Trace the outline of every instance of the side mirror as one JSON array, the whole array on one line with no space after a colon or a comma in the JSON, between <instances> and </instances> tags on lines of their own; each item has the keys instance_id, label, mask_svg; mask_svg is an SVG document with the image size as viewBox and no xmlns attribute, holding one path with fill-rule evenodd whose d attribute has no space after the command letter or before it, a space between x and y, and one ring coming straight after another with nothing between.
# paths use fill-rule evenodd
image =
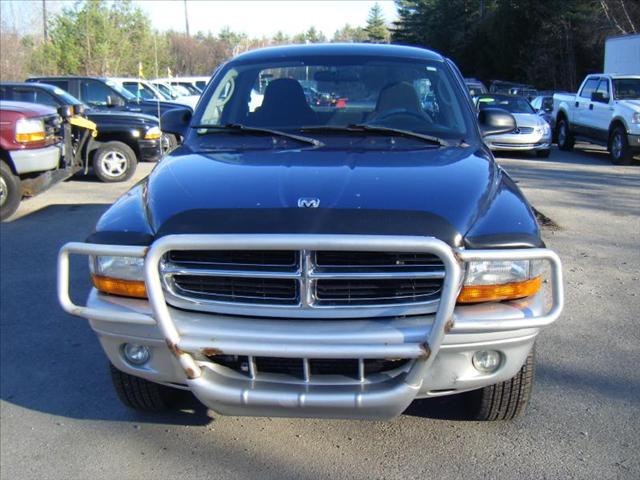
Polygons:
<instances>
[{"instance_id":1,"label":"side mirror","mask_svg":"<svg viewBox=\"0 0 640 480\"><path fill-rule=\"evenodd\" d=\"M603 92L595 91L593 91L591 95L591 100L595 102L604 103L608 103L609 101L609 96L604 94Z\"/></svg>"},{"instance_id":2,"label":"side mirror","mask_svg":"<svg viewBox=\"0 0 640 480\"><path fill-rule=\"evenodd\" d=\"M188 108L176 108L168 111L163 114L160 119L161 129L164 133L179 135L184 138L188 132L188 130L192 115L192 110Z\"/></svg>"},{"instance_id":3,"label":"side mirror","mask_svg":"<svg viewBox=\"0 0 640 480\"><path fill-rule=\"evenodd\" d=\"M482 135L484 136L508 133L512 131L516 128L516 121L513 115L504 109L496 108L485 108L480 110L478 117L478 119Z\"/></svg>"}]
</instances>

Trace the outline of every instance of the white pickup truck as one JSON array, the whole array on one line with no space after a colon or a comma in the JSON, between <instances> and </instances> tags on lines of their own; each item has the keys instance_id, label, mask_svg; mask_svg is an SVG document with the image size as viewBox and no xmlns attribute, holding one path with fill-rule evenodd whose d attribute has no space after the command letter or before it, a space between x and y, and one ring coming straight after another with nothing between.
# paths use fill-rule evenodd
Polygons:
<instances>
[{"instance_id":1,"label":"white pickup truck","mask_svg":"<svg viewBox=\"0 0 640 480\"><path fill-rule=\"evenodd\" d=\"M554 94L553 98L554 108L553 113L556 123L556 136L558 145L561 150L572 150L576 139L606 146L610 153L613 164L630 164L634 156L640 153L640 75L591 74L587 76L580 87L577 94Z\"/></svg>"}]
</instances>

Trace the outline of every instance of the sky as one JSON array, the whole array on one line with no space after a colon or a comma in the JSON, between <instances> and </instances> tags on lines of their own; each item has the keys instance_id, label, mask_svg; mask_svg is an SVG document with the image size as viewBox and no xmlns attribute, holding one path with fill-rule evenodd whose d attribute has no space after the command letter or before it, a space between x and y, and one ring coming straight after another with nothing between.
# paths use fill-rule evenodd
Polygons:
<instances>
[{"instance_id":1,"label":"sky","mask_svg":"<svg viewBox=\"0 0 640 480\"><path fill-rule=\"evenodd\" d=\"M205 31L218 32L227 25L232 31L247 33L251 37L273 36L279 30L290 35L305 31L314 26L329 38L346 23L356 26L364 26L370 9L376 2L365 0L319 0L289 1L255 0L215 1L187 0L187 7L190 32ZM154 27L160 30L174 29L184 31L184 4L182 0L170 1L165 0L159 1L143 0L134 2L150 14ZM385 19L389 22L396 18L396 9L393 0L379 0Z\"/></svg>"},{"instance_id":2,"label":"sky","mask_svg":"<svg viewBox=\"0 0 640 480\"><path fill-rule=\"evenodd\" d=\"M308 30L312 25L330 39L336 30L348 23L353 26L364 26L370 9L376 2L368 0L219 0L212 1L198 0L187 0L187 8L190 33L194 34L199 31L217 33L224 27L228 27L233 31L246 34L250 37L272 36L279 30L286 34L291 35ZM10 25L25 33L40 33L42 28L42 0L0 0L0 15L2 22ZM132 2L148 13L151 19L153 28L163 31L171 29L181 31L185 29L183 0L136 0ZM397 16L394 0L378 0L387 23L395 20ZM61 11L64 6L73 6L75 0L46 0L47 11L50 16Z\"/></svg>"}]
</instances>

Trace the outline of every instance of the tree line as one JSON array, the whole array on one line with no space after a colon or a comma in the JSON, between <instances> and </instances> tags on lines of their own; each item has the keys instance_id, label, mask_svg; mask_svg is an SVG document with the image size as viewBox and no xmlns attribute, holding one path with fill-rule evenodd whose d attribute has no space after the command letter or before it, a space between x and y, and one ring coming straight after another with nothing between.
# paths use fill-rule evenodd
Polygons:
<instances>
[{"instance_id":1,"label":"tree line","mask_svg":"<svg viewBox=\"0 0 640 480\"><path fill-rule=\"evenodd\" d=\"M395 0L399 17L391 25L387 24L378 3L370 10L365 27L344 24L330 39L314 27L292 36L279 32L271 37L256 38L226 28L217 33L201 32L191 35L176 31L159 32L153 29L148 14L129 1L81 0L47 20L47 40L23 35L2 23L0 30L0 80L21 80L30 75L66 75L137 76L140 72L147 78L159 76L209 74L221 63L242 52L265 46L294 43L341 42L386 42L423 46L436 50L453 59L465 75L486 80L496 79L524 82L542 89L559 89L574 90L585 74L602 70L605 39L609 36L640 32L640 0Z\"/></svg>"},{"instance_id":2,"label":"tree line","mask_svg":"<svg viewBox=\"0 0 640 480\"><path fill-rule=\"evenodd\" d=\"M352 26L348 23L336 30L332 38L328 38L314 27L294 35L278 32L272 37L253 38L245 34L225 28L216 34L201 32L191 35L176 31L157 32L152 27L149 15L129 1L85 0L63 9L59 14L49 18L46 26L47 39L25 36L2 23L0 31L0 80L22 80L31 75L64 75L137 76L141 73L147 78L167 76L169 72L173 75L209 75L217 65L242 52L266 46L295 43L344 42L388 42L391 36L378 4L371 9L366 27Z\"/></svg>"},{"instance_id":3,"label":"tree line","mask_svg":"<svg viewBox=\"0 0 640 480\"><path fill-rule=\"evenodd\" d=\"M524 82L542 89L558 89L575 90L585 74L603 71L604 43L607 36L640 33L640 1L622 0L396 0L399 19L394 23L392 38L394 42L413 45L428 46L453 59L465 76L473 76L484 80L497 79Z\"/></svg>"}]
</instances>

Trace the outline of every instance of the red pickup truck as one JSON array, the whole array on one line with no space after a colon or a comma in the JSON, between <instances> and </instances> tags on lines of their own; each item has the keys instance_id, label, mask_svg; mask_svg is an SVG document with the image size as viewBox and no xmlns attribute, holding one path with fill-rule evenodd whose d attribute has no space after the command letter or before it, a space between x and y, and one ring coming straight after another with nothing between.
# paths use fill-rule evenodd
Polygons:
<instances>
[{"instance_id":1,"label":"red pickup truck","mask_svg":"<svg viewBox=\"0 0 640 480\"><path fill-rule=\"evenodd\" d=\"M12 215L17 209L22 198L32 196L69 177L83 166L74 149L80 144L72 138L73 134L68 121L73 112L67 110L62 117L56 110L46 106L20 102L0 101L0 220L4 220Z\"/></svg>"}]
</instances>

